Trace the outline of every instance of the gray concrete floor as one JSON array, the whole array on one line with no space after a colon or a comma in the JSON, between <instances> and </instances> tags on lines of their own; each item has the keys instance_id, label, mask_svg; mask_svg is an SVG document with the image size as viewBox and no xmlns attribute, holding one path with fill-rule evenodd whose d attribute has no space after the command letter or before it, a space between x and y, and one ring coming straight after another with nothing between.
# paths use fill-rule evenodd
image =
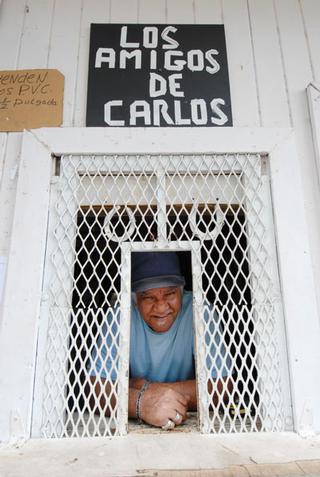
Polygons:
<instances>
[{"instance_id":1,"label":"gray concrete floor","mask_svg":"<svg viewBox=\"0 0 320 477\"><path fill-rule=\"evenodd\" d=\"M147 477L191 476L200 477L222 476L226 477L291 476L320 476L320 436L303 438L291 433L271 434L263 433L259 434L203 435L196 433L179 433L170 432L158 434L136 434L132 433L125 437L81 439L30 440L24 443L0 446L0 477L82 477L130 477L134 476Z\"/></svg>"}]
</instances>

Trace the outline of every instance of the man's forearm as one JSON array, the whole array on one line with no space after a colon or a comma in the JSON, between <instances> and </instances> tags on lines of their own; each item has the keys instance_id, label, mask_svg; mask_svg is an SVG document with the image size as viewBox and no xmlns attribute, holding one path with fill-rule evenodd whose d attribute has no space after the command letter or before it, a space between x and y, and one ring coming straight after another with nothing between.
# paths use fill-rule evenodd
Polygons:
<instances>
[{"instance_id":1,"label":"man's forearm","mask_svg":"<svg viewBox=\"0 0 320 477\"><path fill-rule=\"evenodd\" d=\"M209 380L207 386L208 391L212 396L212 405L217 407L220 403L228 401L233 388L233 382L229 377L215 380ZM170 387L184 396L188 398L188 411L197 411L197 388L196 379L192 380L180 381L172 383L166 383L164 384Z\"/></svg>"},{"instance_id":2,"label":"man's forearm","mask_svg":"<svg viewBox=\"0 0 320 477\"><path fill-rule=\"evenodd\" d=\"M158 396L161 403L161 397L166 390L170 389L177 394L174 396L168 396L166 406L169 399L179 400L178 394L185 400L186 411L197 411L197 388L196 379L183 381L162 383L156 382L150 385L153 397ZM101 378L102 390L99 382L95 377L90 377L91 381L94 386L94 393L99 399L99 407L108 416L111 410L115 408L116 404L116 399L114 395L111 391L111 384L103 378ZM232 392L232 380L225 378L225 379L214 381L208 381L208 391L212 396L212 405L216 406L223 401L227 402L229 394ZM132 418L137 417L137 401L140 389L145 381L144 377L129 380L128 415ZM91 407L97 411L97 406L92 398ZM111 395L111 399L108 407L106 398ZM144 407L144 398L141 403ZM148 398L149 393L147 390L146 394ZM227 388L229 393L225 392Z\"/></svg>"},{"instance_id":3,"label":"man's forearm","mask_svg":"<svg viewBox=\"0 0 320 477\"><path fill-rule=\"evenodd\" d=\"M197 411L197 384L195 379L192 380L180 381L174 382L158 383L159 386L168 387L179 393L188 399L188 411ZM233 386L233 382L229 377L214 380L209 380L207 387L208 391L212 396L212 402L213 406L216 406L223 402L227 402L232 391ZM144 378L138 378L130 381L130 386L136 389L140 389L144 382Z\"/></svg>"},{"instance_id":4,"label":"man's forearm","mask_svg":"<svg viewBox=\"0 0 320 477\"><path fill-rule=\"evenodd\" d=\"M188 406L188 410L192 411L197 409L197 395L196 380L194 379L192 380L181 381L175 382L164 382L166 383L157 382L160 388L170 388L175 391L187 398L189 402ZM144 378L136 378L134 379L130 379L129 385L131 389L137 389L139 390L142 386L145 380Z\"/></svg>"},{"instance_id":5,"label":"man's forearm","mask_svg":"<svg viewBox=\"0 0 320 477\"><path fill-rule=\"evenodd\" d=\"M100 378L100 380L91 375L90 380L92 384L94 392L92 395L89 390L91 389L87 388L87 393L90 397L90 407L96 411L100 408L100 411L103 411L109 417L111 410L116 407L117 401L114 393L112 393L111 383L104 378ZM128 413L129 417L136 418L136 404L139 390L143 383L145 379L141 379L141 386L137 382L134 386L130 384L129 390L128 409ZM98 404L97 403L97 398L99 397ZM111 396L110 403L109 400L110 395Z\"/></svg>"}]
</instances>

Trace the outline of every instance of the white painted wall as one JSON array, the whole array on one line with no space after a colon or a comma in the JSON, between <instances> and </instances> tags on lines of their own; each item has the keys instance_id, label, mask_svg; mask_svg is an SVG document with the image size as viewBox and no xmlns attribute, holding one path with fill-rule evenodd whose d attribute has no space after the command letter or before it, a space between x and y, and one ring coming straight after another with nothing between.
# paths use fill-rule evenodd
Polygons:
<instances>
[{"instance_id":1,"label":"white painted wall","mask_svg":"<svg viewBox=\"0 0 320 477\"><path fill-rule=\"evenodd\" d=\"M319 179L315 159L306 90L309 83L320 84L320 0L67 0L0 0L0 70L30 68L57 68L65 75L64 128L85 126L86 95L89 45L90 22L175 23L221 23L225 24L234 126L239 127L294 127L304 196L303 208L306 216L312 258L315 283L320 283L320 215L317 210L320 199ZM0 263L5 263L9 253L22 133L0 133ZM317 288L318 300L320 305L320 287ZM290 206L295 209L294 201Z\"/></svg>"},{"instance_id":2,"label":"white painted wall","mask_svg":"<svg viewBox=\"0 0 320 477\"><path fill-rule=\"evenodd\" d=\"M315 162L306 93L306 87L311 82L320 83L320 58L318 51L320 36L320 2L316 0L201 0L67 0L3 0L0 4L0 69L33 68L58 68L65 76L64 127L85 126L86 96L90 22L175 23L225 23L234 124L239 127L295 127L298 139L297 144L299 153L305 197L305 210L308 223L316 283L320 280L320 225L318 210L319 186ZM0 133L0 257L8 255L15 197L21 138L19 133Z\"/></svg>"}]
</instances>

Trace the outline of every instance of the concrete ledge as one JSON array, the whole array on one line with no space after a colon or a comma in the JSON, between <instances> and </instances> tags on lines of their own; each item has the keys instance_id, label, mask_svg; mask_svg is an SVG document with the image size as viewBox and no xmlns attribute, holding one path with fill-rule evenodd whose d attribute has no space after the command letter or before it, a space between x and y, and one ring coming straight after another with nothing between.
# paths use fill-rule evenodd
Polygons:
<instances>
[{"instance_id":1,"label":"concrete ledge","mask_svg":"<svg viewBox=\"0 0 320 477\"><path fill-rule=\"evenodd\" d=\"M303 438L292 433L270 434L263 433L220 435L203 435L196 433L168 433L147 435L130 433L125 437L108 438L31 440L21 445L9 446L0 445L0 477L81 477L131 477L135 476L146 477L176 477L180 476L211 477L219 476L228 477L320 476L320 436Z\"/></svg>"},{"instance_id":2,"label":"concrete ledge","mask_svg":"<svg viewBox=\"0 0 320 477\"><path fill-rule=\"evenodd\" d=\"M314 461L299 461L281 464L262 464L238 466L233 466L228 468L212 470L182 470L160 471L149 471L145 473L139 473L140 476L147 477L228 477L280 477L316 476L320 476L320 460Z\"/></svg>"}]
</instances>

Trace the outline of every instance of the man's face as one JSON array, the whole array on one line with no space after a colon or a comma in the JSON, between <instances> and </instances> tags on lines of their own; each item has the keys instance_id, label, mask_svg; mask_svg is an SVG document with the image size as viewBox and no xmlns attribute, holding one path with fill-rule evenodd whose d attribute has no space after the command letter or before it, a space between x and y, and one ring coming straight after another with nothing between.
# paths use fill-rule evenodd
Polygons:
<instances>
[{"instance_id":1,"label":"man's face","mask_svg":"<svg viewBox=\"0 0 320 477\"><path fill-rule=\"evenodd\" d=\"M156 288L137 293L137 303L138 309L144 321L150 328L156 332L164 332L168 331L174 322L181 308L182 299L182 295L180 287L173 286L171 287Z\"/></svg>"}]
</instances>

